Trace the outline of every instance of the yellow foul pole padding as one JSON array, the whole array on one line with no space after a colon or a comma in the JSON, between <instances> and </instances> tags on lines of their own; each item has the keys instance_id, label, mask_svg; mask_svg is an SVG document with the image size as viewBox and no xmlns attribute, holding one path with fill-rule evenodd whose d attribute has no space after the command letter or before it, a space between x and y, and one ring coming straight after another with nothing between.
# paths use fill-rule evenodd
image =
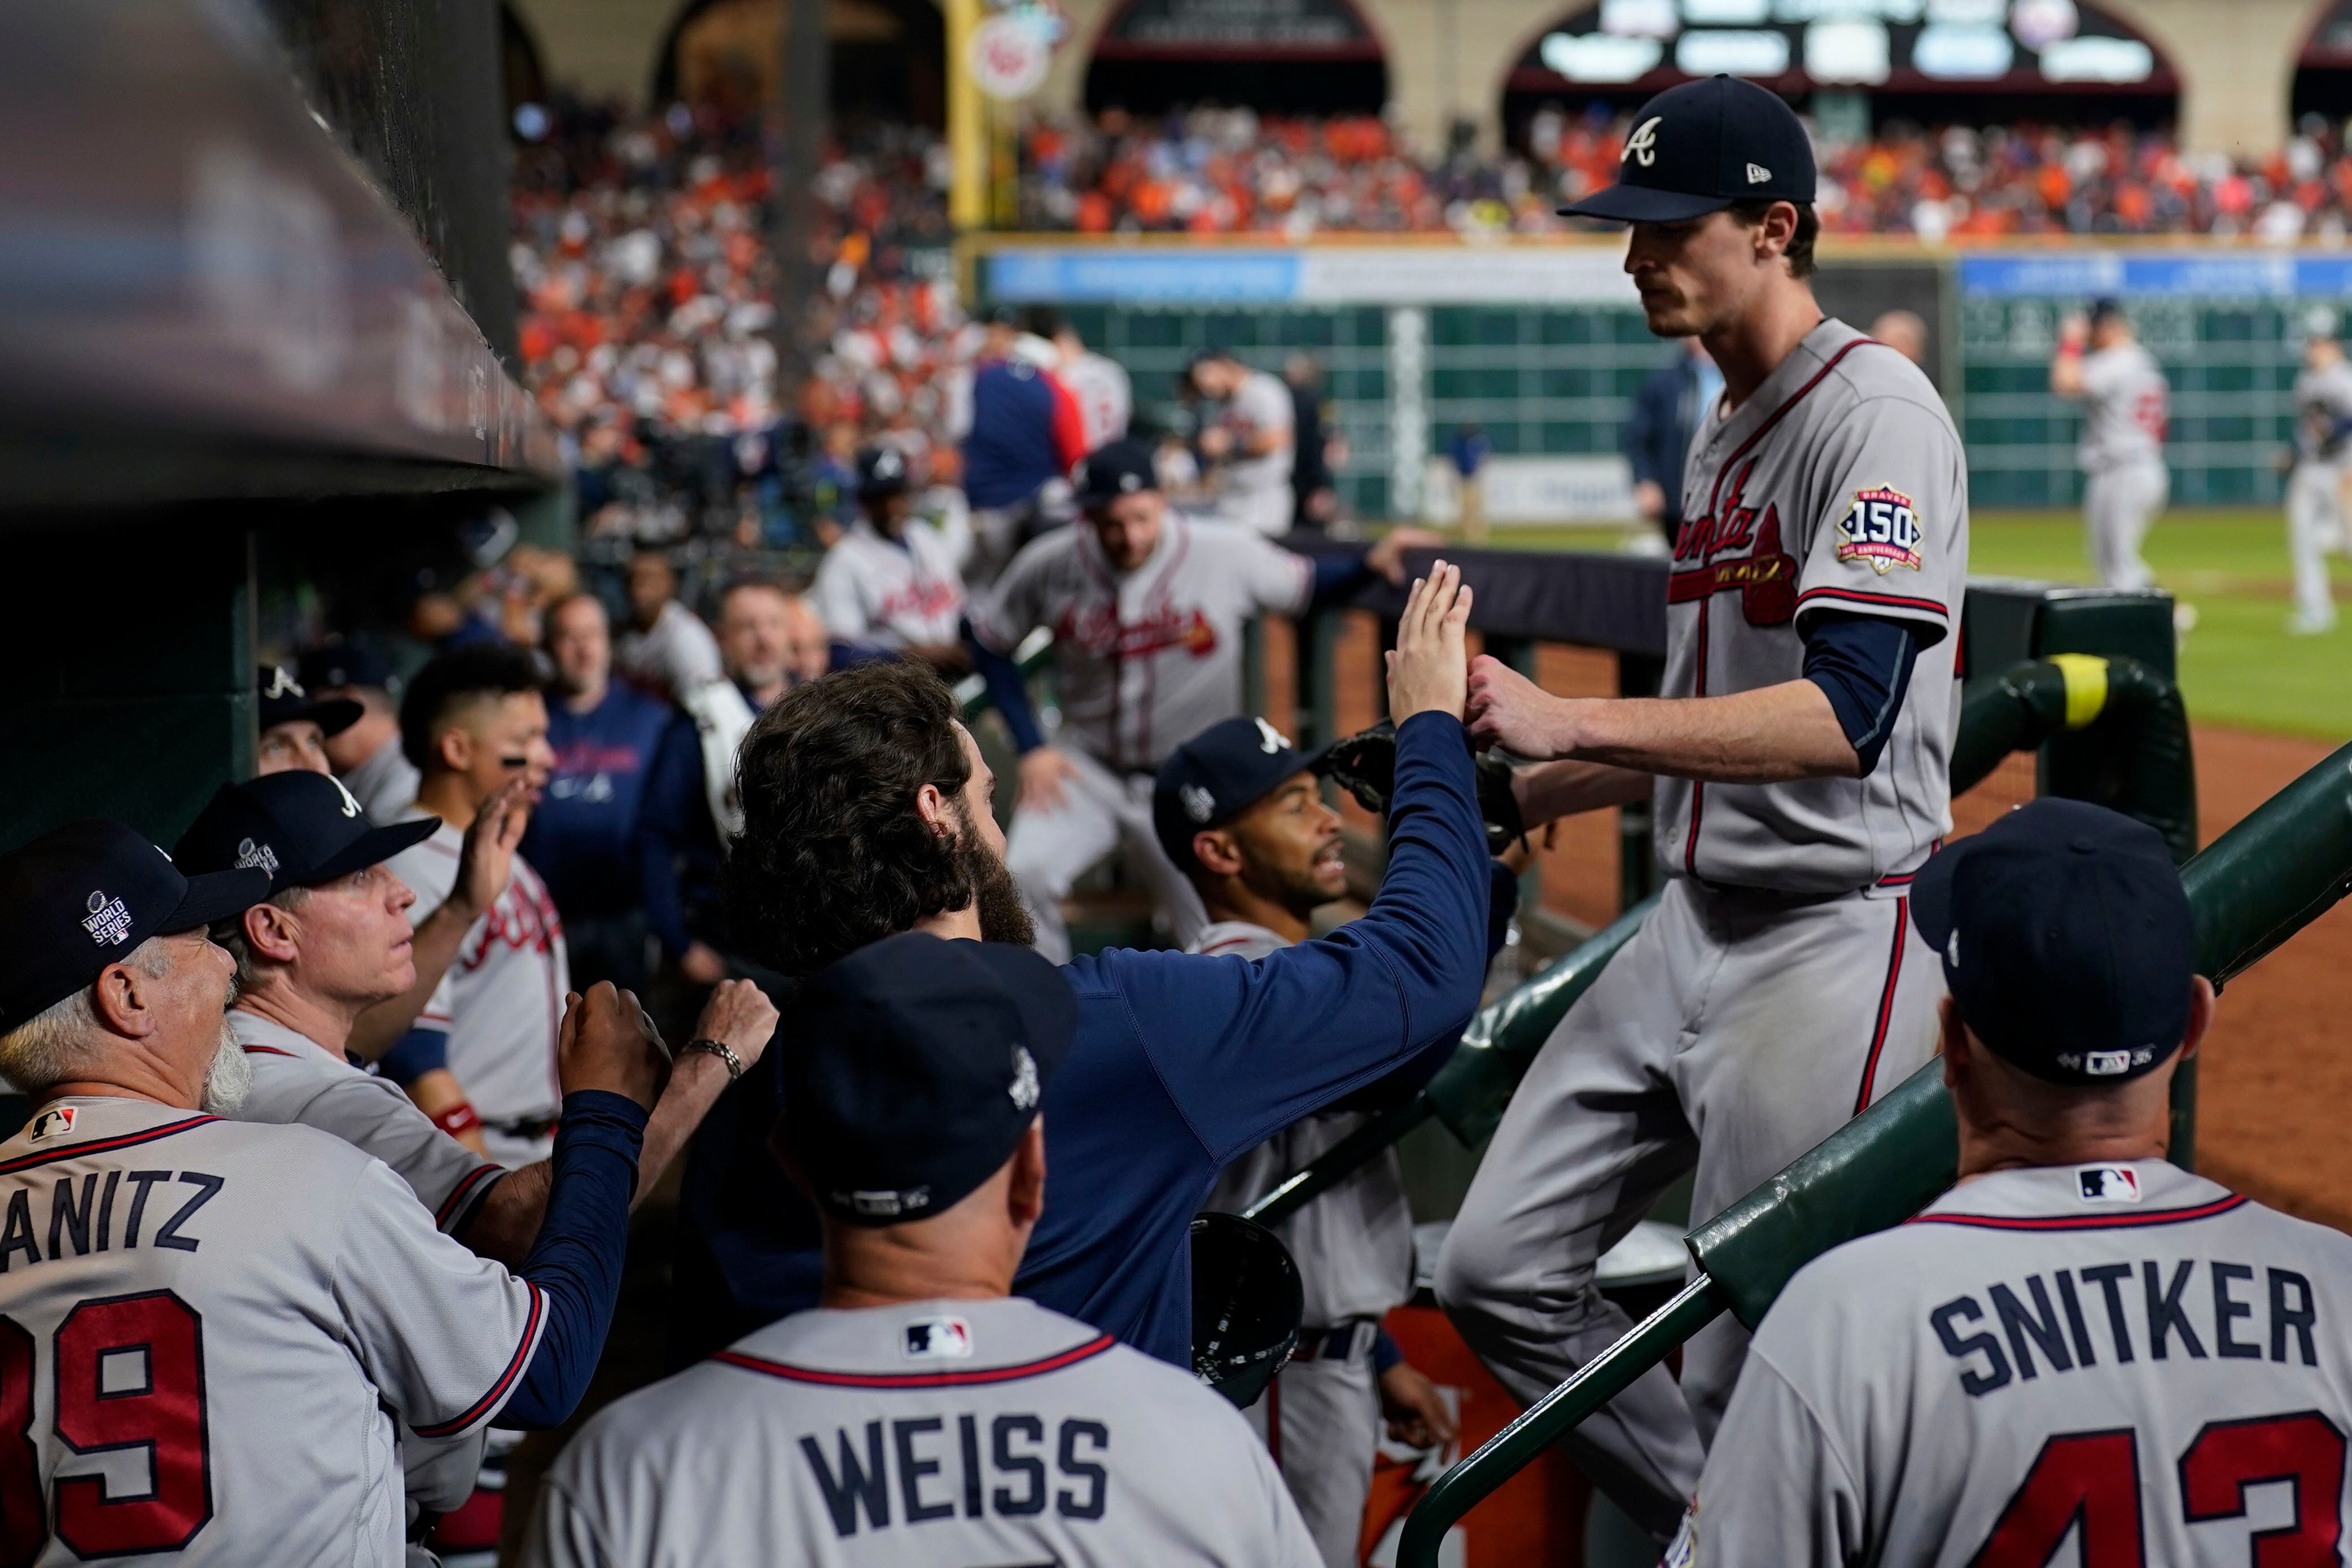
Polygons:
<instances>
[{"instance_id":1,"label":"yellow foul pole padding","mask_svg":"<svg viewBox=\"0 0 2352 1568\"><path fill-rule=\"evenodd\" d=\"M983 0L941 0L945 24L948 135L951 164L949 208L951 224L961 232L985 227L988 219L990 142L985 106L971 69L971 38L983 16Z\"/></svg>"}]
</instances>

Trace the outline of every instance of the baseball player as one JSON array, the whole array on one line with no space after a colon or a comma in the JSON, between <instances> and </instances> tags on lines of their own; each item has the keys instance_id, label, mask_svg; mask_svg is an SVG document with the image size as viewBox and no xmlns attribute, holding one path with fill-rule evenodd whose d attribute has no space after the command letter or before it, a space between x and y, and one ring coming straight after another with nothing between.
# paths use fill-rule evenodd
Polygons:
<instances>
[{"instance_id":1,"label":"baseball player","mask_svg":"<svg viewBox=\"0 0 2352 1568\"><path fill-rule=\"evenodd\" d=\"M543 882L522 857L515 855L506 888L467 931L453 964L412 1028L383 1059L383 1067L446 1131L478 1134L488 1155L510 1168L546 1158L551 1151L558 1099L553 1051L569 975L561 922ZM419 796L401 819L441 818L432 835L388 861L391 871L417 895L417 909L436 910L456 888L465 827L499 790L520 779L523 807L535 804L553 768L546 709L530 656L506 645L467 646L438 657L412 679L403 702L403 746L423 775Z\"/></svg>"},{"instance_id":2,"label":"baseball player","mask_svg":"<svg viewBox=\"0 0 2352 1568\"><path fill-rule=\"evenodd\" d=\"M1904 1079L1932 1049L1937 975L1906 917L1907 884L1948 829L1948 759L1957 718L1954 647L1969 549L1965 467L1958 437L1931 384L1905 356L1822 314L1810 288L1815 179L1808 136L1781 99L1753 84L1720 77L1668 89L1637 113L1616 184L1568 210L1633 225L1627 262L1654 333L1699 336L1726 382L1692 438L1668 597L1668 655L1660 700L1554 700L1490 657L1472 666L1472 736L1549 765L1523 770L1517 783L1528 822L1649 796L1666 885L1660 906L1547 1042L1509 1107L1441 1252L1436 1291L1466 1339L1515 1396L1530 1403L1619 1337L1629 1322L1595 1288L1593 1265L1678 1174L1695 1169L1694 1216L1712 1215ZM1741 1338L1727 1321L1690 1342L1679 1386L1659 1368L1578 1432L1579 1464L1661 1540L1675 1531L1737 1371Z\"/></svg>"},{"instance_id":3,"label":"baseball player","mask_svg":"<svg viewBox=\"0 0 2352 1568\"><path fill-rule=\"evenodd\" d=\"M2304 364L2294 387L2296 414L2295 441L2285 498L2289 549L2294 578L2294 608L2286 627L2290 635L2318 635L2333 629L2336 616L2326 555L2352 548L2346 536L2344 497L2347 457L2352 457L2352 364L2347 364L2333 311L2323 309L2313 311L2303 352Z\"/></svg>"},{"instance_id":4,"label":"baseball player","mask_svg":"<svg viewBox=\"0 0 2352 1568\"><path fill-rule=\"evenodd\" d=\"M360 704L361 717L339 733L323 738L323 751L337 777L348 787L373 821L390 822L415 795L419 773L401 752L395 680L383 656L366 646L338 642L304 653L297 670L301 684L321 700L347 699Z\"/></svg>"},{"instance_id":5,"label":"baseball player","mask_svg":"<svg viewBox=\"0 0 2352 1568\"><path fill-rule=\"evenodd\" d=\"M820 1206L825 1236L824 1305L763 1328L683 1374L616 1402L586 1425L549 1477L526 1562L545 1568L683 1568L709 1563L789 1562L822 1568L979 1563L1257 1564L1313 1568L1319 1561L1265 1452L1230 1405L1183 1371L1157 1363L1087 1325L1009 1296L1014 1272L1044 1205L1047 1174L1039 1103L1073 1045L1077 1012L1067 980L1032 951L908 933L866 947L817 974L801 993L774 1142L795 1181Z\"/></svg>"},{"instance_id":6,"label":"baseball player","mask_svg":"<svg viewBox=\"0 0 2352 1568\"><path fill-rule=\"evenodd\" d=\"M1355 1568L1383 1405L1423 1422L1441 1443L1451 1439L1454 1423L1430 1383L1385 1344L1380 1320L1412 1293L1412 1218L1393 1149L1277 1227L1300 1273L1305 1304L1295 1356L1245 1415L1268 1446L1328 1568ZM1160 772L1153 809L1163 849L1200 892L1210 919L1191 951L1253 962L1307 940L1314 911L1346 894L1339 816L1323 803L1309 758L1262 718L1224 720L1178 748ZM1209 1199L1208 1208L1237 1213L1362 1124L1370 1111L1411 1097L1443 1061L1432 1054L1394 1078L1278 1132L1226 1166ZM1498 946L1518 891L1514 875L1496 866L1490 949Z\"/></svg>"},{"instance_id":7,"label":"baseball player","mask_svg":"<svg viewBox=\"0 0 2352 1568\"><path fill-rule=\"evenodd\" d=\"M1240 710L1244 626L1260 614L1302 615L1318 595L1337 592L1372 570L1401 581L1402 550L1433 538L1412 529L1393 531L1360 557L1305 558L1244 529L1173 515L1160 494L1148 447L1124 440L1088 456L1076 474L1084 521L1027 545L970 617L978 662L1021 752L1021 796L1006 858L1037 928L1039 950L1061 963L1071 955L1059 905L1077 879L1115 851L1124 850L1178 942L1190 944L1203 921L1198 895L1168 861L1151 823L1150 796L1158 766L1179 742ZM1053 629L1063 722L1055 744L1045 745L1009 655L1039 625Z\"/></svg>"},{"instance_id":8,"label":"baseball player","mask_svg":"<svg viewBox=\"0 0 2352 1568\"><path fill-rule=\"evenodd\" d=\"M413 963L407 910L415 897L383 862L434 833L438 820L426 817L373 828L336 781L299 774L223 786L175 847L174 859L190 875L255 865L270 874L270 894L219 933L238 965L238 997L227 1022L247 1057L254 1085L237 1116L248 1121L311 1125L382 1159L408 1184L440 1227L484 1256L519 1264L540 1231L552 1171L544 1162L512 1173L457 1143L387 1079L360 1071L343 1053L352 1020L387 994L408 988ZM639 1195L651 1187L721 1090L763 1053L777 1019L775 1010L749 981L726 981L709 999L690 1042L682 1047L646 1131Z\"/></svg>"},{"instance_id":9,"label":"baseball player","mask_svg":"<svg viewBox=\"0 0 2352 1568\"><path fill-rule=\"evenodd\" d=\"M859 455L858 498L863 513L824 556L810 594L834 643L844 645L851 658L909 655L950 673L961 674L970 668L961 631L965 602L961 571L971 543L968 531L957 547L932 521L914 516L908 460L897 448L879 446Z\"/></svg>"},{"instance_id":10,"label":"baseball player","mask_svg":"<svg viewBox=\"0 0 2352 1568\"><path fill-rule=\"evenodd\" d=\"M1943 957L1942 1069L1959 1127L1959 1184L1908 1224L1838 1247L1797 1273L1762 1323L1701 1481L1679 1562L1780 1568L1950 1564L2273 1564L2336 1562L2346 1528L2347 1432L2352 1432L2352 1244L2339 1232L2284 1215L2167 1163L2169 1079L2208 1028L2214 995L2194 969L2192 914L2163 841L2153 830L2093 805L2045 798L1937 857L1915 887L1915 921Z\"/></svg>"},{"instance_id":11,"label":"baseball player","mask_svg":"<svg viewBox=\"0 0 2352 1568\"><path fill-rule=\"evenodd\" d=\"M2139 552L2149 526L2167 503L2169 482L2162 450L2168 417L2168 384L2158 363L2137 339L2120 304L2112 299L2095 301L2087 319L2071 316L2062 326L2059 348L2050 368L2051 391L2084 404L2079 462L2086 476L2083 500L2090 563L2103 585L2120 592L2142 592L2153 584L2153 573Z\"/></svg>"},{"instance_id":12,"label":"baseball player","mask_svg":"<svg viewBox=\"0 0 2352 1568\"><path fill-rule=\"evenodd\" d=\"M1289 531L1295 502L1290 482L1295 456L1295 408L1289 389L1278 376L1250 367L1231 352L1213 349L1196 357L1185 372L1190 387L1212 405L1196 440L1202 460L1209 468L1213 494L1206 516L1216 521L1239 525L1271 537Z\"/></svg>"},{"instance_id":13,"label":"baseball player","mask_svg":"<svg viewBox=\"0 0 2352 1568\"><path fill-rule=\"evenodd\" d=\"M1132 411L1132 391L1129 374L1117 361L1088 349L1074 326L1055 316L1047 333L1058 353L1056 373L1078 404L1087 450L1091 451L1128 435Z\"/></svg>"},{"instance_id":14,"label":"baseball player","mask_svg":"<svg viewBox=\"0 0 2352 1568\"><path fill-rule=\"evenodd\" d=\"M258 699L257 773L266 774L291 768L325 773L332 771L325 748L326 740L351 728L363 715L361 704L350 699L313 698L284 666L266 665L259 667L257 688Z\"/></svg>"},{"instance_id":15,"label":"baseball player","mask_svg":"<svg viewBox=\"0 0 2352 1568\"><path fill-rule=\"evenodd\" d=\"M0 1149L0 1364L11 1404L0 1531L12 1563L60 1563L168 1552L186 1563L352 1563L386 1568L404 1561L400 1466L404 1430L433 1442L482 1428L560 1424L586 1389L616 1298L639 1141L661 1064L633 1003L603 986L566 1018L562 1136L546 1230L518 1278L439 1234L407 1186L380 1162L319 1131L229 1121L246 1090L246 1058L222 1022L235 963L205 932L266 894L269 878L257 868L184 879L160 850L117 823L68 824L0 861L0 1071L34 1097L37 1114Z\"/></svg>"}]
</instances>

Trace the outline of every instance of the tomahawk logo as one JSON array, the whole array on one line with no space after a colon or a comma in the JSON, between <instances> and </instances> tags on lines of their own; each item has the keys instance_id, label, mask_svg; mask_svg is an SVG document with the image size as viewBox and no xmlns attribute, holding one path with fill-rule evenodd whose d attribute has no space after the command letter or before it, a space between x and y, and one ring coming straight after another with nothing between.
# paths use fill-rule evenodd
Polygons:
<instances>
[{"instance_id":1,"label":"tomahawk logo","mask_svg":"<svg viewBox=\"0 0 2352 1568\"><path fill-rule=\"evenodd\" d=\"M1663 117L1654 115L1636 128L1628 139L1622 159L1633 162L1645 168L1653 166L1655 161L1657 131Z\"/></svg>"}]
</instances>

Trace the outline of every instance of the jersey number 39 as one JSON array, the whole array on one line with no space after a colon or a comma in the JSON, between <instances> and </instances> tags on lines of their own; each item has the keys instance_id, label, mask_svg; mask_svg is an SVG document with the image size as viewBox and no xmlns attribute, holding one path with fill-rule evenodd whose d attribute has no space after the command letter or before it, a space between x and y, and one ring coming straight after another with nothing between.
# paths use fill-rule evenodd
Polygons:
<instances>
[{"instance_id":1,"label":"jersey number 39","mask_svg":"<svg viewBox=\"0 0 2352 1568\"><path fill-rule=\"evenodd\" d=\"M2177 1461L2184 1519L2190 1524L2243 1516L2248 1488L2268 1482L2291 1482L2295 1513L2292 1525L2254 1532L2249 1560L2259 1568L2314 1568L2337 1564L2347 1439L2330 1420L2315 1410L2282 1415L2209 1423ZM2137 1433L2126 1428L2057 1435L2046 1442L1975 1560L1973 1568L2042 1568L2079 1521L2082 1568L2141 1568L2145 1563Z\"/></svg>"},{"instance_id":2,"label":"jersey number 39","mask_svg":"<svg viewBox=\"0 0 2352 1568\"><path fill-rule=\"evenodd\" d=\"M112 1495L100 1476L60 1477L54 1483L55 1536L83 1558L181 1550L212 1518L200 1315L173 1293L163 1290L81 1301L61 1320L54 1334L55 1436L78 1455L146 1450L148 1489ZM40 1557L51 1531L40 1471L40 1445L33 1433L37 1360L34 1336L14 1320L0 1316L0 1568L23 1568Z\"/></svg>"}]
</instances>

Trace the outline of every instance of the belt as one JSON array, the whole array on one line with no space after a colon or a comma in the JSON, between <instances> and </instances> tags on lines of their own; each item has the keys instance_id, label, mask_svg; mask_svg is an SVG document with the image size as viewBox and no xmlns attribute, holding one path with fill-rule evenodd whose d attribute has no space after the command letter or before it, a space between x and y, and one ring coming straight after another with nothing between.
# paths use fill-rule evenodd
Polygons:
<instances>
[{"instance_id":1,"label":"belt","mask_svg":"<svg viewBox=\"0 0 2352 1568\"><path fill-rule=\"evenodd\" d=\"M483 1126L502 1135L524 1141L536 1141L553 1133L560 1124L560 1114L549 1114L544 1116L526 1117L505 1121L484 1120Z\"/></svg>"},{"instance_id":2,"label":"belt","mask_svg":"<svg viewBox=\"0 0 2352 1568\"><path fill-rule=\"evenodd\" d=\"M1302 1328L1291 1360L1297 1362L1318 1360L1347 1362L1370 1353L1377 1335L1378 1320L1361 1317L1328 1328Z\"/></svg>"}]
</instances>

